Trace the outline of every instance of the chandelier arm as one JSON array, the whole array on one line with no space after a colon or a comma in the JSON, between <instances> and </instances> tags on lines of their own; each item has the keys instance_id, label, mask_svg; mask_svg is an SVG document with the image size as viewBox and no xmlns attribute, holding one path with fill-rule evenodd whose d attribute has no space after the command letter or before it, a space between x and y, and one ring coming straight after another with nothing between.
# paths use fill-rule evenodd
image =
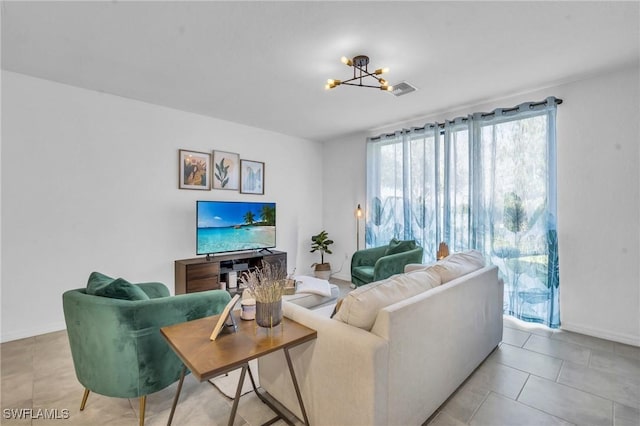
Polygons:
<instances>
[{"instance_id":1,"label":"chandelier arm","mask_svg":"<svg viewBox=\"0 0 640 426\"><path fill-rule=\"evenodd\" d=\"M349 83L341 82L341 85L348 85L362 87L366 87L371 88L380 89L380 86L376 86L370 85L361 84Z\"/></svg>"},{"instance_id":2,"label":"chandelier arm","mask_svg":"<svg viewBox=\"0 0 640 426\"><path fill-rule=\"evenodd\" d=\"M345 84L348 82L350 82L356 80L360 80L364 77L367 77L365 76L359 76L346 80L341 81L341 84ZM383 83L379 80L384 80L381 78L379 78L372 74L368 74L368 76L372 77L377 80L381 85Z\"/></svg>"},{"instance_id":3,"label":"chandelier arm","mask_svg":"<svg viewBox=\"0 0 640 426\"><path fill-rule=\"evenodd\" d=\"M351 82L355 80L360 80L360 77L356 77L346 80L341 81L340 85L341 84L349 84L349 82ZM353 85L353 83L350 84Z\"/></svg>"},{"instance_id":4,"label":"chandelier arm","mask_svg":"<svg viewBox=\"0 0 640 426\"><path fill-rule=\"evenodd\" d=\"M358 69L359 70L367 76L374 77L372 78L379 79L375 74L371 73L370 73L366 70L362 68L358 67L355 64L353 67ZM362 75L361 76L362 78Z\"/></svg>"}]
</instances>

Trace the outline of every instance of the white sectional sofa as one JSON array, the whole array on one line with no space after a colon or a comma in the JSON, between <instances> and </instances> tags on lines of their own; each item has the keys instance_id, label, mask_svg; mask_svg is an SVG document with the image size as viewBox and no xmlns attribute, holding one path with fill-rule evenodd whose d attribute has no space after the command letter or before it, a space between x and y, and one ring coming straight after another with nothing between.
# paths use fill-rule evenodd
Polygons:
<instances>
[{"instance_id":1,"label":"white sectional sofa","mask_svg":"<svg viewBox=\"0 0 640 426\"><path fill-rule=\"evenodd\" d=\"M496 267L475 266L472 273L464 264L468 259L458 257L452 260L448 258L427 269L422 266L413 271L361 287L349 294L333 319L322 314L291 303L284 302L284 315L317 331L318 339L293 348L291 356L311 425L420 425L434 412L493 350L502 339L503 282L499 280ZM274 353L259 359L259 373L261 386L301 419L301 414L283 353ZM429 290L419 291L418 280ZM371 306L375 313L365 312L366 306Z\"/></svg>"}]
</instances>

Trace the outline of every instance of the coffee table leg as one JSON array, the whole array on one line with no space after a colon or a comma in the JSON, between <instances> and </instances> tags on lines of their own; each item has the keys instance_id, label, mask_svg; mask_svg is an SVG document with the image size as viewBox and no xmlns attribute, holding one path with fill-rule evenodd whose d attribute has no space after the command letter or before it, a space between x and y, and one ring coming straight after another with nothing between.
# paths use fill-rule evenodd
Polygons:
<instances>
[{"instance_id":1,"label":"coffee table leg","mask_svg":"<svg viewBox=\"0 0 640 426\"><path fill-rule=\"evenodd\" d=\"M291 376L298 400L304 419L305 425L309 426L309 422L304 405L303 401L295 374L289 351L287 347L285 347L284 350L287 362Z\"/></svg>"},{"instance_id":2,"label":"coffee table leg","mask_svg":"<svg viewBox=\"0 0 640 426\"><path fill-rule=\"evenodd\" d=\"M170 414L168 421L167 426L170 426L174 415L177 404L183 383L186 372L186 366L183 365L183 368L182 368L180 377L177 390L175 395Z\"/></svg>"},{"instance_id":3,"label":"coffee table leg","mask_svg":"<svg viewBox=\"0 0 640 426\"><path fill-rule=\"evenodd\" d=\"M231 426L233 425L241 393L242 386L244 382L245 375L248 367L248 364L243 365L239 380L237 387L233 405L232 410L230 416L228 425Z\"/></svg>"}]
</instances>

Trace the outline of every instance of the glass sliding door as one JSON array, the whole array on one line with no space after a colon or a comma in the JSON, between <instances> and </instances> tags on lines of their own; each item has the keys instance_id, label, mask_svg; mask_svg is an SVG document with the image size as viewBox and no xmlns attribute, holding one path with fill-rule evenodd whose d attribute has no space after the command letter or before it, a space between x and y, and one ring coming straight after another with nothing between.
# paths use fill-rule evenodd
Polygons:
<instances>
[{"instance_id":1,"label":"glass sliding door","mask_svg":"<svg viewBox=\"0 0 640 426\"><path fill-rule=\"evenodd\" d=\"M480 123L478 147L484 173L479 182L482 208L477 221L482 225L483 232L476 245L499 269L505 283L504 312L524 320L543 323L552 326L559 326L557 288L557 234L555 220L555 157L549 150L555 151L555 144L550 142L549 134L550 118L548 113L544 112L524 117L498 117Z\"/></svg>"}]
</instances>

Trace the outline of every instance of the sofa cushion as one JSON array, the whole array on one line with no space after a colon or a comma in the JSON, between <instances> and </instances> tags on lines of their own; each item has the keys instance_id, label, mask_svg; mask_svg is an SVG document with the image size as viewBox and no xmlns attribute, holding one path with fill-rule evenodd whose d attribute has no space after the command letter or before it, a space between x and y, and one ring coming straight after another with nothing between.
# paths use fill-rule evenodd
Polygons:
<instances>
[{"instance_id":1,"label":"sofa cushion","mask_svg":"<svg viewBox=\"0 0 640 426\"><path fill-rule=\"evenodd\" d=\"M461 276L480 269L485 266L485 260L482 254L478 251L474 250L469 251L454 253L435 263L427 268L436 271L440 276L442 283L443 284L453 280Z\"/></svg>"},{"instance_id":2,"label":"sofa cushion","mask_svg":"<svg viewBox=\"0 0 640 426\"><path fill-rule=\"evenodd\" d=\"M344 299L340 308L333 318L340 321L369 331L373 326L379 310L385 307L423 292L441 284L440 276L435 271L425 269L404 274L395 275L387 279L371 283L360 287L350 292Z\"/></svg>"},{"instance_id":3,"label":"sofa cushion","mask_svg":"<svg viewBox=\"0 0 640 426\"><path fill-rule=\"evenodd\" d=\"M136 283L136 286L140 288L150 299L154 299L158 298L169 297L170 295L169 289L163 283L155 282L149 282L145 283Z\"/></svg>"},{"instance_id":4,"label":"sofa cushion","mask_svg":"<svg viewBox=\"0 0 640 426\"><path fill-rule=\"evenodd\" d=\"M92 272L88 281L86 290L87 294L118 299L129 300L150 300L149 296L138 286L130 283L122 278L114 279L98 272Z\"/></svg>"},{"instance_id":5,"label":"sofa cushion","mask_svg":"<svg viewBox=\"0 0 640 426\"><path fill-rule=\"evenodd\" d=\"M416 248L416 244L415 240L398 240L394 237L390 242L384 256L405 252Z\"/></svg>"},{"instance_id":6,"label":"sofa cushion","mask_svg":"<svg viewBox=\"0 0 640 426\"><path fill-rule=\"evenodd\" d=\"M115 280L111 277L110 277L98 272L92 272L89 277L86 288L86 293L90 295L95 295L96 291L106 286Z\"/></svg>"}]
</instances>

